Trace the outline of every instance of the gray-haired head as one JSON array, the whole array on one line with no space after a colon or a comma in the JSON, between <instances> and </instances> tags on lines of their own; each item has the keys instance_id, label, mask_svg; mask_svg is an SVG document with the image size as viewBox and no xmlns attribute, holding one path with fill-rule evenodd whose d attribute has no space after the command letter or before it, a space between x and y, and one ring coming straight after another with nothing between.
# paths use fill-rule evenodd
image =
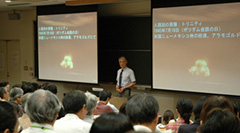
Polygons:
<instances>
[{"instance_id":1,"label":"gray-haired head","mask_svg":"<svg viewBox=\"0 0 240 133\"><path fill-rule=\"evenodd\" d=\"M50 123L48 122L53 123L56 118L57 114L60 110L61 106L60 105L59 99L51 92L46 90L44 90L41 89L36 91L30 96L25 105L25 111L29 117L32 122L41 123L39 124Z\"/></svg>"},{"instance_id":2,"label":"gray-haired head","mask_svg":"<svg viewBox=\"0 0 240 133\"><path fill-rule=\"evenodd\" d=\"M22 98L21 97L23 94L24 93L22 89L17 87L13 88L10 90L10 101L14 101L18 98Z\"/></svg>"},{"instance_id":3,"label":"gray-haired head","mask_svg":"<svg viewBox=\"0 0 240 133\"><path fill-rule=\"evenodd\" d=\"M141 124L148 123L152 123L154 120L158 115L159 109L159 105L156 99L152 96L146 93L140 93L142 94L137 94L135 95L127 102L126 107L126 113L132 123L135 124L139 123Z\"/></svg>"},{"instance_id":4,"label":"gray-haired head","mask_svg":"<svg viewBox=\"0 0 240 133\"><path fill-rule=\"evenodd\" d=\"M86 92L85 94L87 98L86 104L87 114L88 115L92 115L93 112L97 105L97 97L89 92Z\"/></svg>"},{"instance_id":5,"label":"gray-haired head","mask_svg":"<svg viewBox=\"0 0 240 133\"><path fill-rule=\"evenodd\" d=\"M22 102L21 105L24 110L25 106L25 105L27 101L33 93L29 93L31 92L24 94L22 98Z\"/></svg>"}]
</instances>

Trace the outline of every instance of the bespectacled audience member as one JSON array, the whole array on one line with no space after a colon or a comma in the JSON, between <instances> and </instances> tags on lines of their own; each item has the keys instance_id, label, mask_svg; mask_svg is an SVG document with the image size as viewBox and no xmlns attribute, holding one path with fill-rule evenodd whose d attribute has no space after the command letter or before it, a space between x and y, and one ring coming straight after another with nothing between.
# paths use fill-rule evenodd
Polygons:
<instances>
[{"instance_id":1,"label":"bespectacled audience member","mask_svg":"<svg viewBox=\"0 0 240 133\"><path fill-rule=\"evenodd\" d=\"M16 88L13 88L11 89L9 94L10 96L10 101L16 103L18 106L19 110L18 117L21 117L23 114L23 109L21 105L22 101L23 91L21 88L14 87Z\"/></svg>"},{"instance_id":2,"label":"bespectacled audience member","mask_svg":"<svg viewBox=\"0 0 240 133\"><path fill-rule=\"evenodd\" d=\"M194 111L195 119L194 123L186 125L181 125L179 128L178 133L196 133L198 126L199 128L200 122L200 115L202 108L203 105L207 99L207 97L203 96L205 97L201 97L196 104L193 110Z\"/></svg>"},{"instance_id":3,"label":"bespectacled audience member","mask_svg":"<svg viewBox=\"0 0 240 133\"><path fill-rule=\"evenodd\" d=\"M58 114L58 113L60 110L60 103L57 97L49 91L43 90L41 89L36 91L30 96L25 105L25 111L29 117L32 123L32 125L28 128L22 131L22 133L35 133L39 132L44 133L54 133L53 126L57 118Z\"/></svg>"},{"instance_id":4,"label":"bespectacled audience member","mask_svg":"<svg viewBox=\"0 0 240 133\"><path fill-rule=\"evenodd\" d=\"M228 109L215 108L208 112L206 121L204 123L201 127L200 129L200 133L240 133L240 122L236 115L231 111Z\"/></svg>"},{"instance_id":5,"label":"bespectacled audience member","mask_svg":"<svg viewBox=\"0 0 240 133\"><path fill-rule=\"evenodd\" d=\"M232 112L234 112L233 106L232 105L228 99L226 97L222 96L212 96L208 98L204 104L202 108L202 110L200 116L200 121L201 119L202 123L206 123L205 122L207 119L207 115L209 112L211 110L215 108L227 109L231 111Z\"/></svg>"},{"instance_id":6,"label":"bespectacled audience member","mask_svg":"<svg viewBox=\"0 0 240 133\"><path fill-rule=\"evenodd\" d=\"M97 106L97 97L89 92L86 92L85 94L87 98L86 105L87 113L84 119L84 121L89 123L92 124L94 122L93 117L94 112Z\"/></svg>"},{"instance_id":7,"label":"bespectacled audience member","mask_svg":"<svg viewBox=\"0 0 240 133\"><path fill-rule=\"evenodd\" d=\"M164 113L163 117L163 121L166 126L170 121L175 122L174 115L174 113L170 110L166 110Z\"/></svg>"},{"instance_id":8,"label":"bespectacled audience member","mask_svg":"<svg viewBox=\"0 0 240 133\"><path fill-rule=\"evenodd\" d=\"M99 96L99 100L100 100L97 105L96 112L95 110L94 115L102 115L104 113L114 112L114 110L109 106L107 104L110 99L109 98L109 92L106 90L104 90L100 92Z\"/></svg>"},{"instance_id":9,"label":"bespectacled audience member","mask_svg":"<svg viewBox=\"0 0 240 133\"><path fill-rule=\"evenodd\" d=\"M3 101L8 101L9 99L9 93L7 88L5 87L0 87L0 100Z\"/></svg>"},{"instance_id":10,"label":"bespectacled audience member","mask_svg":"<svg viewBox=\"0 0 240 133\"><path fill-rule=\"evenodd\" d=\"M17 114L15 109L9 102L5 101L0 101L0 132L3 133L18 133L18 126L19 124L17 118Z\"/></svg>"},{"instance_id":11,"label":"bespectacled audience member","mask_svg":"<svg viewBox=\"0 0 240 133\"><path fill-rule=\"evenodd\" d=\"M181 125L190 124L191 124L190 119L193 109L193 104L191 100L187 98L182 98L178 100L176 107L176 111L178 115L178 118L176 122L167 124L166 128L167 130L170 129L172 130L172 133L178 133L178 130Z\"/></svg>"},{"instance_id":12,"label":"bespectacled audience member","mask_svg":"<svg viewBox=\"0 0 240 133\"><path fill-rule=\"evenodd\" d=\"M56 95L57 97L58 90L56 85L52 84L47 84L44 89L49 91ZM61 107L60 111L58 115L58 118L56 119L59 119L65 116L65 112L63 106L62 108L62 104Z\"/></svg>"},{"instance_id":13,"label":"bespectacled audience member","mask_svg":"<svg viewBox=\"0 0 240 133\"><path fill-rule=\"evenodd\" d=\"M160 129L157 128L158 118L159 106L157 101L154 97L150 95L145 93L142 93L140 94L135 95L127 102L126 107L126 112L127 116L132 123L133 125L134 131L139 132L160 132Z\"/></svg>"},{"instance_id":14,"label":"bespectacled audience member","mask_svg":"<svg viewBox=\"0 0 240 133\"><path fill-rule=\"evenodd\" d=\"M120 113L118 114L116 114L112 112L110 113L105 113L103 114L95 120L91 128L90 133L125 133L131 131L133 131L133 127L131 123L126 116Z\"/></svg>"},{"instance_id":15,"label":"bespectacled audience member","mask_svg":"<svg viewBox=\"0 0 240 133\"><path fill-rule=\"evenodd\" d=\"M84 93L83 94L80 90L76 90L66 94L62 101L65 111L67 114L63 117L55 122L54 126L54 130L58 133L77 133L75 132L84 133L88 133L90 130L92 124L83 121L86 115L87 111L86 106L86 102L87 98Z\"/></svg>"},{"instance_id":16,"label":"bespectacled audience member","mask_svg":"<svg viewBox=\"0 0 240 133\"><path fill-rule=\"evenodd\" d=\"M31 126L32 124L30 119L26 113L25 114L25 110L22 116L23 117L18 118L19 122L19 124L22 128L23 130ZM23 94L22 100L22 104L21 105L24 110L25 105L27 101L30 97L32 94L33 93L28 93L24 95Z\"/></svg>"}]
</instances>

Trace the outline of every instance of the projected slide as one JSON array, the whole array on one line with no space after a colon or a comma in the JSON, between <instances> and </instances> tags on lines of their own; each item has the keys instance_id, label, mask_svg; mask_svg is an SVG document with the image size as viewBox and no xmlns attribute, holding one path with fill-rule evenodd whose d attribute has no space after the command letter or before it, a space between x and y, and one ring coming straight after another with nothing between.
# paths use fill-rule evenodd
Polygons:
<instances>
[{"instance_id":1,"label":"projected slide","mask_svg":"<svg viewBox=\"0 0 240 133\"><path fill-rule=\"evenodd\" d=\"M89 12L87 13L61 14L62 15L50 15L38 16L38 41L39 63L39 79L48 80L66 81L75 82L94 83L98 83L97 66L97 12Z\"/></svg>"},{"instance_id":2,"label":"projected slide","mask_svg":"<svg viewBox=\"0 0 240 133\"><path fill-rule=\"evenodd\" d=\"M161 89L185 91L196 92L213 93L235 95L240 95L240 51L240 3L203 5L197 6L174 7L166 8L154 8L153 11L153 88L157 89Z\"/></svg>"}]
</instances>

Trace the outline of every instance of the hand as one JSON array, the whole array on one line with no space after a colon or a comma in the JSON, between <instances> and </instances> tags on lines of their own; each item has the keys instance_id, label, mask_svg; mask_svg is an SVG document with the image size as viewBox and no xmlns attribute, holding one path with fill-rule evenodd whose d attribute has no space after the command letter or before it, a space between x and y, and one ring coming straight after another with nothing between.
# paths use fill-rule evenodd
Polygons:
<instances>
[{"instance_id":1,"label":"hand","mask_svg":"<svg viewBox=\"0 0 240 133\"><path fill-rule=\"evenodd\" d=\"M118 85L116 87L116 92L117 90L120 94L121 93Z\"/></svg>"},{"instance_id":2,"label":"hand","mask_svg":"<svg viewBox=\"0 0 240 133\"><path fill-rule=\"evenodd\" d=\"M121 88L119 92L122 93L123 92L125 88L123 88L125 87Z\"/></svg>"}]
</instances>

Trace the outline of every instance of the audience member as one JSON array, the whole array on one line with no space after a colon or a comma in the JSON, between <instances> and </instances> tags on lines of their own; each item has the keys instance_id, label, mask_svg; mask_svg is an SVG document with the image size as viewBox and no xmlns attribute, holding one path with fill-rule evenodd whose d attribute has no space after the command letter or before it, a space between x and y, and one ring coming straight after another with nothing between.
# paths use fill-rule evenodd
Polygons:
<instances>
[{"instance_id":1,"label":"audience member","mask_svg":"<svg viewBox=\"0 0 240 133\"><path fill-rule=\"evenodd\" d=\"M75 132L83 133L87 133L90 131L91 125L91 124L84 121L83 121L85 117L87 112L86 107L86 98L85 94L78 90L76 90L66 94L62 101L66 113L67 113L64 117L60 119L55 122L54 128L57 133L68 133L66 132L73 133L77 133Z\"/></svg>"},{"instance_id":2,"label":"audience member","mask_svg":"<svg viewBox=\"0 0 240 133\"><path fill-rule=\"evenodd\" d=\"M26 129L32 125L31 121L27 114L25 112L25 110L22 116L23 117L18 118L19 122L19 124L22 128L23 130ZM24 110L25 106L25 105L27 101L30 97L32 94L33 93L29 93L25 94L22 98L22 104L21 105Z\"/></svg>"},{"instance_id":3,"label":"audience member","mask_svg":"<svg viewBox=\"0 0 240 133\"><path fill-rule=\"evenodd\" d=\"M5 87L0 87L0 99L3 101L8 101L9 99L9 93L7 88Z\"/></svg>"},{"instance_id":4,"label":"audience member","mask_svg":"<svg viewBox=\"0 0 240 133\"><path fill-rule=\"evenodd\" d=\"M169 122L170 121L171 121L175 122L174 115L174 113L170 110L166 110L164 113L163 117L163 121L166 126Z\"/></svg>"},{"instance_id":5,"label":"audience member","mask_svg":"<svg viewBox=\"0 0 240 133\"><path fill-rule=\"evenodd\" d=\"M200 133L240 133L240 122L236 115L231 111L228 109L214 108L206 115L207 119L200 129Z\"/></svg>"},{"instance_id":6,"label":"audience member","mask_svg":"<svg viewBox=\"0 0 240 133\"><path fill-rule=\"evenodd\" d=\"M86 92L85 94L87 98L86 105L87 113L84 119L84 121L92 124L94 122L93 117L93 115L97 105L97 97L89 92Z\"/></svg>"},{"instance_id":7,"label":"audience member","mask_svg":"<svg viewBox=\"0 0 240 133\"><path fill-rule=\"evenodd\" d=\"M34 92L35 91L39 89L39 87L38 83L32 82L31 84L33 87Z\"/></svg>"},{"instance_id":8,"label":"audience member","mask_svg":"<svg viewBox=\"0 0 240 133\"><path fill-rule=\"evenodd\" d=\"M120 113L121 114L116 114L112 112L110 113L106 113L97 118L94 122L91 128L90 133L125 133L129 131L133 131L133 127L131 123L126 116Z\"/></svg>"},{"instance_id":9,"label":"audience member","mask_svg":"<svg viewBox=\"0 0 240 133\"><path fill-rule=\"evenodd\" d=\"M119 112L125 115L126 115L126 106L127 102L126 102L122 104L119 110Z\"/></svg>"},{"instance_id":10,"label":"audience member","mask_svg":"<svg viewBox=\"0 0 240 133\"><path fill-rule=\"evenodd\" d=\"M99 100L100 100L97 105L96 112L95 110L94 115L102 115L103 113L114 112L112 108L111 107L107 105L108 101L110 100L108 96L109 96L108 91L104 90L100 92L99 96Z\"/></svg>"},{"instance_id":11,"label":"audience member","mask_svg":"<svg viewBox=\"0 0 240 133\"><path fill-rule=\"evenodd\" d=\"M9 82L5 81L1 81L0 83L0 87L6 87L8 91L10 88Z\"/></svg>"},{"instance_id":12,"label":"audience member","mask_svg":"<svg viewBox=\"0 0 240 133\"><path fill-rule=\"evenodd\" d=\"M10 101L11 101L17 104L19 109L18 117L21 117L23 114L23 109L21 105L22 101L23 91L21 88L14 87L16 88L12 88L10 91L10 95L9 93L10 97Z\"/></svg>"},{"instance_id":13,"label":"audience member","mask_svg":"<svg viewBox=\"0 0 240 133\"><path fill-rule=\"evenodd\" d=\"M222 96L211 96L211 97L207 99L202 108L202 110L200 116L200 120L202 120L202 124L203 122L204 124L207 119L207 115L209 112L210 111L215 108L228 109L233 112L234 112L233 106L232 105L228 99L226 97Z\"/></svg>"},{"instance_id":14,"label":"audience member","mask_svg":"<svg viewBox=\"0 0 240 133\"><path fill-rule=\"evenodd\" d=\"M178 133L178 130L181 125L188 124L190 123L190 119L192 112L193 108L193 104L191 100L187 98L182 98L180 99L179 99L176 106L176 110L179 118L176 122L167 124L166 129L171 129L173 133Z\"/></svg>"},{"instance_id":15,"label":"audience member","mask_svg":"<svg viewBox=\"0 0 240 133\"><path fill-rule=\"evenodd\" d=\"M158 121L158 117L159 107L158 103L156 99L150 95L145 93L142 93L140 94L135 95L127 102L126 107L126 113L128 117L134 126L133 126L135 131L138 132L158 132L161 130L157 128L156 128ZM157 129L159 130L156 130Z\"/></svg>"},{"instance_id":16,"label":"audience member","mask_svg":"<svg viewBox=\"0 0 240 133\"><path fill-rule=\"evenodd\" d=\"M22 85L22 88L24 92L24 94L31 92L34 92L35 91L33 85L30 83L26 83Z\"/></svg>"},{"instance_id":17,"label":"audience member","mask_svg":"<svg viewBox=\"0 0 240 133\"><path fill-rule=\"evenodd\" d=\"M53 129L54 121L55 123L59 110L60 112L60 103L58 99L55 95L48 91L40 89L36 91L30 96L25 105L25 111L29 117L32 123L31 127L28 128L22 131L22 133L34 133L38 132L45 133L45 132L48 133L54 132Z\"/></svg>"},{"instance_id":18,"label":"audience member","mask_svg":"<svg viewBox=\"0 0 240 133\"><path fill-rule=\"evenodd\" d=\"M18 88L22 88L22 85L20 84L15 84L11 87L13 88L17 87Z\"/></svg>"},{"instance_id":19,"label":"audience member","mask_svg":"<svg viewBox=\"0 0 240 133\"><path fill-rule=\"evenodd\" d=\"M119 111L114 105L110 103L110 101L112 98L112 93L110 91L106 90L108 94L108 100L107 105L111 107L114 111L115 113L119 113Z\"/></svg>"},{"instance_id":20,"label":"audience member","mask_svg":"<svg viewBox=\"0 0 240 133\"><path fill-rule=\"evenodd\" d=\"M207 97L203 96L205 97L201 97L196 104L194 108L194 111L195 119L194 123L186 125L181 125L179 128L178 133L196 133L198 126L199 128L200 122L200 115L202 108L203 105L207 99Z\"/></svg>"},{"instance_id":21,"label":"audience member","mask_svg":"<svg viewBox=\"0 0 240 133\"><path fill-rule=\"evenodd\" d=\"M0 132L3 133L17 133L18 131L18 126L19 124L17 120L17 116L15 108L8 102L6 101L0 101Z\"/></svg>"},{"instance_id":22,"label":"audience member","mask_svg":"<svg viewBox=\"0 0 240 133\"><path fill-rule=\"evenodd\" d=\"M56 95L57 95L58 91L57 86L53 84L47 84L44 89L49 91ZM65 116L65 112L63 107L62 106L61 104L61 108L59 113L57 119L59 119Z\"/></svg>"},{"instance_id":23,"label":"audience member","mask_svg":"<svg viewBox=\"0 0 240 133\"><path fill-rule=\"evenodd\" d=\"M231 101L232 106L233 104L234 112L239 119L239 114L240 108L239 107L239 103L234 101Z\"/></svg>"}]
</instances>

